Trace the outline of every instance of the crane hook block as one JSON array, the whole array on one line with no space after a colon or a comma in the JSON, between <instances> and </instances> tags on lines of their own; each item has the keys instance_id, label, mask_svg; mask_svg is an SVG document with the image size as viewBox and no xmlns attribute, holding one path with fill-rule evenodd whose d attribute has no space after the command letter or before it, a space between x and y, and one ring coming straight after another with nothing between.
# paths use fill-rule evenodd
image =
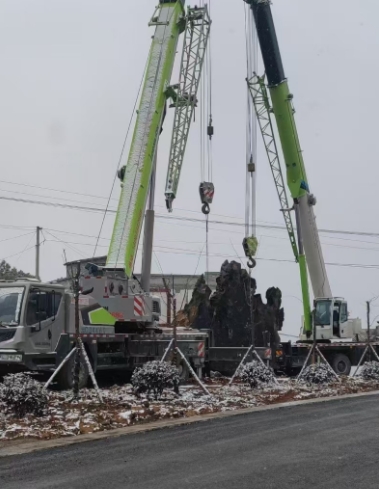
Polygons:
<instances>
[{"instance_id":1,"label":"crane hook block","mask_svg":"<svg viewBox=\"0 0 379 489\"><path fill-rule=\"evenodd\" d=\"M205 203L204 203L202 207L202 213L206 215L208 215L210 213L210 209L209 204Z\"/></svg>"},{"instance_id":2,"label":"crane hook block","mask_svg":"<svg viewBox=\"0 0 379 489\"><path fill-rule=\"evenodd\" d=\"M245 255L248 259L248 260L247 264L249 268L254 268L256 265L256 260L253 258L256 254L258 246L258 241L256 237L255 236L251 236L249 237L245 237L242 244L244 249Z\"/></svg>"},{"instance_id":3,"label":"crane hook block","mask_svg":"<svg viewBox=\"0 0 379 489\"><path fill-rule=\"evenodd\" d=\"M213 183L209 182L201 182L199 188L199 190L201 202L203 204L202 211L205 214L209 214L210 211L209 204L211 204L213 200L214 192L214 187Z\"/></svg>"}]
</instances>

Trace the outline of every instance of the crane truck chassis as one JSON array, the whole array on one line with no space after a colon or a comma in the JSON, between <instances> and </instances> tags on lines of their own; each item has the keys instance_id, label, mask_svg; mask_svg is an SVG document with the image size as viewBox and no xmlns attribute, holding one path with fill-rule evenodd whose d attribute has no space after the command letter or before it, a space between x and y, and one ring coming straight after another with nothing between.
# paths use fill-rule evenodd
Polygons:
<instances>
[{"instance_id":1,"label":"crane truck chassis","mask_svg":"<svg viewBox=\"0 0 379 489\"><path fill-rule=\"evenodd\" d=\"M53 372L75 345L74 320L74 299L72 293L62 286L24 280L13 282L3 282L0 287L0 375L26 370L42 372ZM112 326L91 324L91 313L105 311L89 296L81 296L79 305L80 311L80 334L95 373L102 370L123 370L130 371L148 361L160 359L163 355L173 336L172 328L162 328L156 327L145 328L139 323L130 323L128 330L121 333L117 331L117 322ZM191 365L198 370L205 366L205 348L208 336L206 332L177 328L177 344ZM73 380L72 372L73 364L73 356L58 373L58 383L61 388L71 388ZM89 376L83 361L82 366L81 384L86 385ZM181 363L180 367L182 380L186 379L189 373L185 364ZM158 319L160 311L156 311Z\"/></svg>"},{"instance_id":2,"label":"crane truck chassis","mask_svg":"<svg viewBox=\"0 0 379 489\"><path fill-rule=\"evenodd\" d=\"M55 370L75 345L74 320L74 300L71 292L59 285L45 284L31 280L22 280L14 282L1 282L0 290L0 375L26 370L49 373ZM116 321L114 326L92 324L91 313L107 313L94 300L91 296L81 296L79 305L80 309L80 334L95 372L117 370L130 371L148 361L160 359L173 337L173 329L159 326L144 328L139 322L124 324L124 331L120 332ZM212 340L212 332L208 330L195 330L187 328L177 328L177 341L179 347L189 362L198 372L216 370L228 376L234 372L247 350L247 347L215 347ZM366 346L365 342L342 342L318 343L319 347L337 374L349 374L351 366L356 366ZM276 352L276 371L291 375L299 371L303 365L309 350L310 344L293 344L289 342L278 345ZM61 388L72 388L72 364L70 360L58 374L58 383ZM255 348L264 361L271 364L271 351L269 347ZM184 382L190 374L184 363L181 363L181 377ZM88 379L88 374L83 363L83 373L80 384L85 385ZM379 354L379 342L374 340L371 344Z\"/></svg>"}]
</instances>

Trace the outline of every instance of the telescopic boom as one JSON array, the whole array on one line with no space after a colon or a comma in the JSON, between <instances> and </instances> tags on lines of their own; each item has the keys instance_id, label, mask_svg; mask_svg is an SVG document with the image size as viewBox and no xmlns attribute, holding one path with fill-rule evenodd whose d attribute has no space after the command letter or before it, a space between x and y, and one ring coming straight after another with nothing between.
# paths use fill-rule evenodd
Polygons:
<instances>
[{"instance_id":1,"label":"telescopic boom","mask_svg":"<svg viewBox=\"0 0 379 489\"><path fill-rule=\"evenodd\" d=\"M285 75L274 25L269 0L244 0L250 5L254 17L269 88L273 110L276 121L285 162L287 181L293 200L297 227L299 259L303 292L303 298L309 303L306 292L308 288L307 282L306 265L307 264L313 291L315 298L331 298L332 294L327 275L313 208L317 200L311 193L306 173L294 117L293 99ZM307 333L310 334L310 323L305 317Z\"/></svg>"},{"instance_id":2,"label":"telescopic boom","mask_svg":"<svg viewBox=\"0 0 379 489\"><path fill-rule=\"evenodd\" d=\"M160 0L159 5L149 25L156 25L155 33L152 40L134 133L127 163L122 175L123 184L114 226L112 238L107 258L106 268L113 269L123 269L127 278L132 276L147 200L154 159L156 152L159 135L164 115L167 97L166 90L170 84L179 36L185 27L184 10L184 0L172 1Z\"/></svg>"}]
</instances>

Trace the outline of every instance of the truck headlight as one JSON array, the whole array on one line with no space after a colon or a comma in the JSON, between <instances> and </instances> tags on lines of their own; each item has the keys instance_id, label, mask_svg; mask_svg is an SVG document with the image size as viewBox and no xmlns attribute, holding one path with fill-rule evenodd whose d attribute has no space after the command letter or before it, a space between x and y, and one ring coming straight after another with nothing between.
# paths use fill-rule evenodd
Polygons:
<instances>
[{"instance_id":1,"label":"truck headlight","mask_svg":"<svg viewBox=\"0 0 379 489\"><path fill-rule=\"evenodd\" d=\"M10 353L11 354L5 353L7 354L1 353L0 356L0 361L7 362L22 362L22 354L18 354Z\"/></svg>"}]
</instances>

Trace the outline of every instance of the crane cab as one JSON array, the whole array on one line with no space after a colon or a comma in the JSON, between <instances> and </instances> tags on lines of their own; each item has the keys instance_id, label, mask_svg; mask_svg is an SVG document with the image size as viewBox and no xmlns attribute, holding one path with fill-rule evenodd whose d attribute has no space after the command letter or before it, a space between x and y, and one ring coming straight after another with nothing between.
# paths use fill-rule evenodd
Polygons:
<instances>
[{"instance_id":1,"label":"crane cab","mask_svg":"<svg viewBox=\"0 0 379 489\"><path fill-rule=\"evenodd\" d=\"M361 324L359 319L349 319L349 317L347 302L342 298L335 297L337 298L319 298L314 301L313 323L313 327L316 328L316 340L344 340L348 339L352 340L356 340L356 335L360 333L361 329Z\"/></svg>"}]
</instances>

